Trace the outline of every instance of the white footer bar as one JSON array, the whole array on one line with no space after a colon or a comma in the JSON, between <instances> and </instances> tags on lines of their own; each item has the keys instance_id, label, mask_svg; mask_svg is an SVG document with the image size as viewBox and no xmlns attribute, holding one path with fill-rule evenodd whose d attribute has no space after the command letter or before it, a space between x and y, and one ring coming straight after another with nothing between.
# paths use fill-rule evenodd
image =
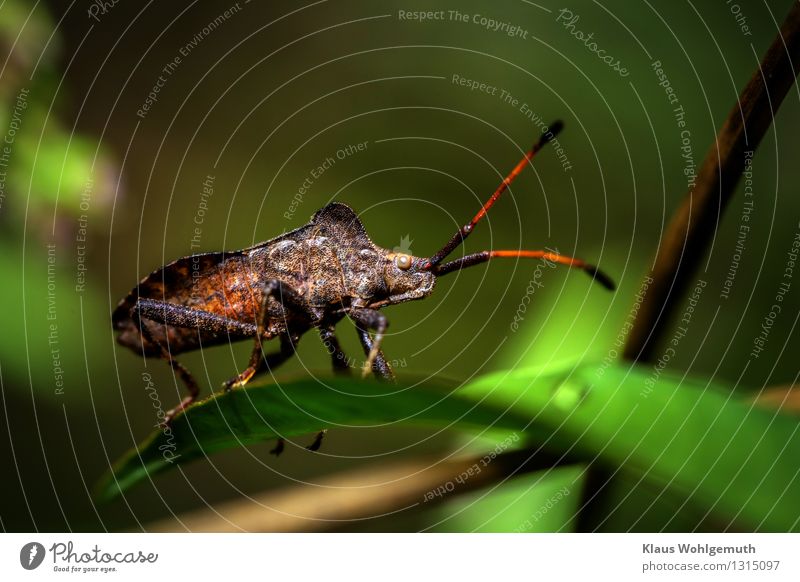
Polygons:
<instances>
[{"instance_id":1,"label":"white footer bar","mask_svg":"<svg viewBox=\"0 0 800 582\"><path fill-rule=\"evenodd\" d=\"M215 579L224 582L238 575L264 580L375 581L455 580L459 582L495 580L582 580L800 580L800 536L788 534L127 534L28 534L0 534L0 580L166 580L191 575L191 580Z\"/></svg>"}]
</instances>

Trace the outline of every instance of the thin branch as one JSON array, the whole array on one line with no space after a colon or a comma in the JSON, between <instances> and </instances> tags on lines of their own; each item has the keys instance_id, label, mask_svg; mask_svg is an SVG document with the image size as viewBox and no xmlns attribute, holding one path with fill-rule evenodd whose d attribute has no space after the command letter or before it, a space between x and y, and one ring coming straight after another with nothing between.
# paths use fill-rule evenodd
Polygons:
<instances>
[{"instance_id":1,"label":"thin branch","mask_svg":"<svg viewBox=\"0 0 800 582\"><path fill-rule=\"evenodd\" d=\"M674 214L661 241L651 275L652 279L622 354L625 359L644 362L652 360L656 348L668 328L679 299L684 296L685 291L713 239L719 220L732 197L743 172L745 151L756 149L788 91L794 85L797 73L793 65L800 55L800 2L794 2L778 34L722 126L700 169L695 187L689 190L681 205ZM599 467L591 467L587 474L583 507L578 516L578 531L592 531L599 518L605 515L604 507L612 477Z\"/></svg>"},{"instance_id":2,"label":"thin branch","mask_svg":"<svg viewBox=\"0 0 800 582\"><path fill-rule=\"evenodd\" d=\"M529 451L515 451L499 454L488 462L482 462L487 456L441 462L431 459L416 459L386 466L344 472L323 478L315 485L292 486L220 504L214 507L195 511L149 524L145 530L152 532L286 532L317 531L348 527L359 521L402 511L412 511L422 506L429 507L458 495L497 483L510 477L557 466L569 460L542 453L533 454Z\"/></svg>"},{"instance_id":3,"label":"thin branch","mask_svg":"<svg viewBox=\"0 0 800 582\"><path fill-rule=\"evenodd\" d=\"M662 239L651 276L653 280L643 300L623 353L624 358L636 361L651 361L655 349L665 332L679 301L691 280L715 233L719 219L732 197L743 170L745 152L755 150L766 132L789 89L794 85L797 72L793 65L800 56L800 3L794 2L778 34L725 121L699 172L695 187L689 191L673 217Z\"/></svg>"},{"instance_id":4,"label":"thin branch","mask_svg":"<svg viewBox=\"0 0 800 582\"><path fill-rule=\"evenodd\" d=\"M800 386L789 384L790 385L776 386L766 388L752 397L752 402L756 405L765 408L778 411L785 414L800 415Z\"/></svg>"},{"instance_id":5,"label":"thin branch","mask_svg":"<svg viewBox=\"0 0 800 582\"><path fill-rule=\"evenodd\" d=\"M430 460L409 461L386 467L348 472L325 478L316 486L292 487L222 504L180 516L150 524L148 531L312 531L344 527L354 521L383 515L421 505L428 506L457 495L497 483L512 476L555 466L570 461L540 454L531 459L528 451L517 451L499 455L478 473L458 483L453 480L480 462L480 457L432 464ZM690 191L673 218L663 238L652 275L653 280L625 349L624 356L636 360L648 360L665 329L670 316L715 232L718 218L731 198L741 174L745 150L754 150L767 130L776 111L795 79L792 62L800 56L800 4L795 2L778 36L725 122L699 173L696 187ZM425 501L431 492L453 483L451 493Z\"/></svg>"}]
</instances>

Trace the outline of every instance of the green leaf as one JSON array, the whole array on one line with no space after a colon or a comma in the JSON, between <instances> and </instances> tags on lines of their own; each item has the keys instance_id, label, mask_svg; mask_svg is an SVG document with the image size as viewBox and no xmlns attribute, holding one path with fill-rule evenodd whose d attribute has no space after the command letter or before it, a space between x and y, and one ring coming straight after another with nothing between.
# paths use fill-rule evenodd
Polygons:
<instances>
[{"instance_id":1,"label":"green leaf","mask_svg":"<svg viewBox=\"0 0 800 582\"><path fill-rule=\"evenodd\" d=\"M573 531L573 524L580 504L585 466L576 465L535 472L517 477L478 491L459 496L433 511L430 522L424 531L447 532L515 533Z\"/></svg>"},{"instance_id":2,"label":"green leaf","mask_svg":"<svg viewBox=\"0 0 800 582\"><path fill-rule=\"evenodd\" d=\"M595 479L594 483L602 482L602 488L586 494L592 496L592 503L581 510L581 524L585 531L596 532L635 532L646 533L655 531L662 532L722 532L730 525L723 515L717 512L706 513L702 508L692 503L686 503L685 497L681 497L676 489L671 489L663 484L659 485L622 468L609 478L604 472L600 479ZM607 481L602 481L602 477L606 477Z\"/></svg>"},{"instance_id":3,"label":"green leaf","mask_svg":"<svg viewBox=\"0 0 800 582\"><path fill-rule=\"evenodd\" d=\"M555 372L527 369L488 375L465 387L459 394L509 407L515 414L528 415L539 429L551 435L542 444L588 460L595 460L608 467L630 470L641 479L681 495L688 502L701 509L698 520L710 511L733 528L764 531L795 531L800 529L800 426L794 417L758 408L733 396L730 390L709 383L658 373L651 367L586 365L573 369L566 368Z\"/></svg>"},{"instance_id":4,"label":"green leaf","mask_svg":"<svg viewBox=\"0 0 800 582\"><path fill-rule=\"evenodd\" d=\"M328 378L323 381L307 378L287 383L253 385L227 393L217 394L188 408L185 412L176 416L168 429L154 431L137 449L129 451L95 487L95 496L100 500L106 501L153 475L220 450L282 437L292 437L338 426L371 426L406 421L441 427L455 425L463 427L503 429L522 432L529 423L527 418L505 413L504 409L464 398L442 386L417 386L409 379L397 385L343 378Z\"/></svg>"},{"instance_id":5,"label":"green leaf","mask_svg":"<svg viewBox=\"0 0 800 582\"><path fill-rule=\"evenodd\" d=\"M800 482L797 461L800 457L800 426L794 417L762 409L740 400L718 385L656 373L654 369L611 364L550 369L524 369L487 375L457 390L405 383L396 386L338 378L323 382L309 379L278 385L261 385L210 398L175 418L170 435L159 431L121 460L99 486L99 497L109 499L151 475L218 450L275 438L278 434L292 436L315 431L322 427L377 425L401 421L524 432L527 442L544 447L549 453L568 454L571 461L595 462L614 470L621 469L657 491L661 490L698 509L698 523L709 515L724 528L749 530L790 531L800 529ZM173 447L176 457L172 463L163 456L166 447ZM658 530L662 524L648 522L643 529ZM520 523L529 517L517 513Z\"/></svg>"}]
</instances>

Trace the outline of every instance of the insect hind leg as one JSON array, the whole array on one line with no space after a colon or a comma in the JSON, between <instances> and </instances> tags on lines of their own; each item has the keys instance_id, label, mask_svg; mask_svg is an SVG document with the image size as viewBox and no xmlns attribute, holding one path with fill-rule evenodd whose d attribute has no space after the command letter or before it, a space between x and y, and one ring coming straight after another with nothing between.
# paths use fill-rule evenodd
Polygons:
<instances>
[{"instance_id":1,"label":"insect hind leg","mask_svg":"<svg viewBox=\"0 0 800 582\"><path fill-rule=\"evenodd\" d=\"M173 357L169 349L154 336L148 324L149 322L158 323L158 321L143 316L141 305L138 301L131 310L131 317L138 325L139 330L144 340L157 348L161 358L167 362L176 376L182 380L189 393L180 401L178 405L166 412L163 422L164 427L169 425L175 416L191 404L199 394L199 386L189 370Z\"/></svg>"},{"instance_id":2,"label":"insect hind leg","mask_svg":"<svg viewBox=\"0 0 800 582\"><path fill-rule=\"evenodd\" d=\"M228 334L238 336L253 335L256 330L255 326L206 311L191 308L187 306L149 298L139 298L131 309L131 319L136 323L141 334L146 342L156 347L161 358L168 362L173 371L186 385L189 395L183 398L180 403L166 414L164 423L168 424L175 416L195 400L199 393L199 386L189 371L175 359L171 352L154 334L148 323L160 324L177 328L196 329L198 333L203 332L217 335Z\"/></svg>"}]
</instances>

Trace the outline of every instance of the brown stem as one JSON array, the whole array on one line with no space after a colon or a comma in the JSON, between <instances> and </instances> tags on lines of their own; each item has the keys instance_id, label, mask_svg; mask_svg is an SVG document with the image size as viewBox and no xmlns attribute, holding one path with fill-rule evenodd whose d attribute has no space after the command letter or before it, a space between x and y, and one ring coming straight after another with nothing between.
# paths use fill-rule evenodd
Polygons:
<instances>
[{"instance_id":1,"label":"brown stem","mask_svg":"<svg viewBox=\"0 0 800 582\"><path fill-rule=\"evenodd\" d=\"M787 385L767 387L752 396L752 401L755 405L773 410L777 410L785 414L800 415L800 385L794 384L787 384Z\"/></svg>"},{"instance_id":2,"label":"brown stem","mask_svg":"<svg viewBox=\"0 0 800 582\"><path fill-rule=\"evenodd\" d=\"M713 237L722 214L731 199L742 173L745 150L755 150L769 127L776 112L788 91L795 84L796 72L792 65L800 55L800 2L794 2L778 34L723 124L701 167L694 188L691 188L674 214L660 243L651 275L652 279L623 351L623 358L634 361L651 361L656 347L666 331L678 301L682 297ZM605 517L606 486L612 481L608 472L592 466L587 474L585 501L578 517L578 531L593 531L599 517Z\"/></svg>"},{"instance_id":3,"label":"brown stem","mask_svg":"<svg viewBox=\"0 0 800 582\"><path fill-rule=\"evenodd\" d=\"M377 468L373 467L340 473L321 479L317 485L294 486L224 503L146 525L147 532L191 531L196 532L282 532L315 531L346 528L359 522L395 512L426 508L464 493L499 482L512 476L557 466L569 460L544 453L533 454L529 451L515 451L501 454L485 463L487 456L440 462L434 459L415 459ZM433 494L438 490L442 495Z\"/></svg>"},{"instance_id":4,"label":"brown stem","mask_svg":"<svg viewBox=\"0 0 800 582\"><path fill-rule=\"evenodd\" d=\"M800 56L800 3L794 2L778 34L722 126L700 169L695 187L689 191L673 217L661 241L651 276L653 280L642 302L638 315L623 352L623 358L636 361L650 361L680 299L705 254L714 235L720 218L732 196L742 173L745 151L755 150L766 132L789 89L794 85L797 72L793 66Z\"/></svg>"}]
</instances>

